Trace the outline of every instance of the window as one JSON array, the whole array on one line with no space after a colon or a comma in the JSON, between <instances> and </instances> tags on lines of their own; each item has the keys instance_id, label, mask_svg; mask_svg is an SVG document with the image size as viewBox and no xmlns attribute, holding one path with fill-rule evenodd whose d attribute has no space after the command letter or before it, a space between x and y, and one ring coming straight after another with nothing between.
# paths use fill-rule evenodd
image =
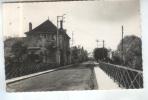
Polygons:
<instances>
[{"instance_id":1,"label":"window","mask_svg":"<svg viewBox=\"0 0 148 100\"><path fill-rule=\"evenodd\" d=\"M52 35L52 40L55 40L55 35Z\"/></svg>"},{"instance_id":2,"label":"window","mask_svg":"<svg viewBox=\"0 0 148 100\"><path fill-rule=\"evenodd\" d=\"M40 34L41 39L43 36L43 34Z\"/></svg>"},{"instance_id":3,"label":"window","mask_svg":"<svg viewBox=\"0 0 148 100\"><path fill-rule=\"evenodd\" d=\"M44 38L48 38L48 35L46 34L44 34Z\"/></svg>"},{"instance_id":4,"label":"window","mask_svg":"<svg viewBox=\"0 0 148 100\"><path fill-rule=\"evenodd\" d=\"M40 34L40 37L43 38L48 38L48 34Z\"/></svg>"}]
</instances>

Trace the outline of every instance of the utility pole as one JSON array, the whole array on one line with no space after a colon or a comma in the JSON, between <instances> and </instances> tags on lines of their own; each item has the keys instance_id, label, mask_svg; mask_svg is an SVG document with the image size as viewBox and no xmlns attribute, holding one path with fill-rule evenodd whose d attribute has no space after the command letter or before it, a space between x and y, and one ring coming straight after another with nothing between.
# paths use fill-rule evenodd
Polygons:
<instances>
[{"instance_id":1,"label":"utility pole","mask_svg":"<svg viewBox=\"0 0 148 100\"><path fill-rule=\"evenodd\" d=\"M105 41L103 39L102 43L103 41L103 61L104 59L104 52L105 54L104 50L105 51L104 47L105 43L104 45Z\"/></svg>"},{"instance_id":2,"label":"utility pole","mask_svg":"<svg viewBox=\"0 0 148 100\"><path fill-rule=\"evenodd\" d=\"M97 44L97 48L98 47L98 43L101 42L102 42L103 46L102 44L102 48L106 47L105 46L105 40L99 41L100 40L96 40Z\"/></svg>"},{"instance_id":3,"label":"utility pole","mask_svg":"<svg viewBox=\"0 0 148 100\"><path fill-rule=\"evenodd\" d=\"M97 44L97 49L98 47L99 40L96 40Z\"/></svg>"},{"instance_id":4,"label":"utility pole","mask_svg":"<svg viewBox=\"0 0 148 100\"><path fill-rule=\"evenodd\" d=\"M72 39L71 46L73 46L74 42L73 33L72 31Z\"/></svg>"},{"instance_id":5,"label":"utility pole","mask_svg":"<svg viewBox=\"0 0 148 100\"><path fill-rule=\"evenodd\" d=\"M122 55L123 65L124 63L124 55L123 46L123 42L124 32L124 28L122 24Z\"/></svg>"},{"instance_id":6,"label":"utility pole","mask_svg":"<svg viewBox=\"0 0 148 100\"><path fill-rule=\"evenodd\" d=\"M56 38L57 42L57 49L59 46L59 23L60 21L65 22L64 19L66 18L64 17L66 14L61 15L63 16L57 16L57 40ZM61 18L61 19L60 20L60 18Z\"/></svg>"},{"instance_id":7,"label":"utility pole","mask_svg":"<svg viewBox=\"0 0 148 100\"><path fill-rule=\"evenodd\" d=\"M102 43L103 41L103 48L104 50L104 45L105 41L103 39Z\"/></svg>"},{"instance_id":8,"label":"utility pole","mask_svg":"<svg viewBox=\"0 0 148 100\"><path fill-rule=\"evenodd\" d=\"M105 46L105 40L99 41L100 40L96 40L97 44L97 49L98 47L98 43L101 42L102 42L103 54L103 60L104 58L104 52L105 48L104 50Z\"/></svg>"},{"instance_id":9,"label":"utility pole","mask_svg":"<svg viewBox=\"0 0 148 100\"><path fill-rule=\"evenodd\" d=\"M62 22L60 21L65 22L63 21L65 17L64 18L65 14L61 16L57 16L57 32L56 36L57 34L56 38L57 52L57 57L56 55L57 62L59 65L61 61L60 60L60 53L59 40L59 22Z\"/></svg>"}]
</instances>

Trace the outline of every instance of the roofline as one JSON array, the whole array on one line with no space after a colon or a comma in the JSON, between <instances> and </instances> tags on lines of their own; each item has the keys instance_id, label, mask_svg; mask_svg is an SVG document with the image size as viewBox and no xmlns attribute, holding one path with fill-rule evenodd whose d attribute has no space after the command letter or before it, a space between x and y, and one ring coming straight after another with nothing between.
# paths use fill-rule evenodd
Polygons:
<instances>
[{"instance_id":1,"label":"roofline","mask_svg":"<svg viewBox=\"0 0 148 100\"><path fill-rule=\"evenodd\" d=\"M53 24L56 29L56 30L60 30L60 28L58 29L56 25L51 21L48 19L47 20L40 24L36 27L31 30L24 33L24 34L28 35L28 33L31 34L29 33L34 33L34 32L31 32L34 30L44 23L44 22L49 21ZM72 39L70 37L67 33L65 29L63 29L65 32L66 36L70 39ZM35 32L35 33L39 33L37 34L41 33L45 33L45 34L50 32ZM52 34L56 34L54 33L49 33Z\"/></svg>"},{"instance_id":2,"label":"roofline","mask_svg":"<svg viewBox=\"0 0 148 100\"><path fill-rule=\"evenodd\" d=\"M57 30L57 27L53 22L48 19L46 20L31 30L30 30L24 33L30 33L41 25L45 22L48 21L53 24L53 25Z\"/></svg>"}]
</instances>

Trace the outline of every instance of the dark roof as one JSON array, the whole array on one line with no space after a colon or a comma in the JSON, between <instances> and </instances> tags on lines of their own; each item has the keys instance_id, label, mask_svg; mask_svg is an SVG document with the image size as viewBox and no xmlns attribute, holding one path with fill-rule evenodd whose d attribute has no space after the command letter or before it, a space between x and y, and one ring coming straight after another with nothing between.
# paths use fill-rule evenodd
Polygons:
<instances>
[{"instance_id":1,"label":"dark roof","mask_svg":"<svg viewBox=\"0 0 148 100\"><path fill-rule=\"evenodd\" d=\"M49 19L47 20L35 28L30 31L29 31L24 34L31 34L34 33L32 34L36 33L34 34L39 33L45 33L56 34L57 32L57 28ZM61 31L61 32L59 33L64 34L69 38L71 38L66 34L66 30L62 29L62 31L61 30L61 29L58 30Z\"/></svg>"},{"instance_id":2,"label":"dark roof","mask_svg":"<svg viewBox=\"0 0 148 100\"><path fill-rule=\"evenodd\" d=\"M46 32L44 33L48 32L52 33L56 33L57 29L57 28L51 21L47 20L32 30L27 32L26 33L26 34L35 33Z\"/></svg>"}]
</instances>

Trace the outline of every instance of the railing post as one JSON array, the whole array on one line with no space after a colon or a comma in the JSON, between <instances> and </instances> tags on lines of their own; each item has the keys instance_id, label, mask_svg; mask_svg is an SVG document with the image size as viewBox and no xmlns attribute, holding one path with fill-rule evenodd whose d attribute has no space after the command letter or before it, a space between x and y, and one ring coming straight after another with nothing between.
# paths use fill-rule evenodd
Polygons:
<instances>
[{"instance_id":1,"label":"railing post","mask_svg":"<svg viewBox=\"0 0 148 100\"><path fill-rule=\"evenodd\" d=\"M100 68L108 74L110 78L111 78L115 81L113 82L117 82L119 86L119 87L130 88L142 88L143 86L143 79L142 75L143 75L142 71L129 68L122 66L110 64L102 62L100 62Z\"/></svg>"}]
</instances>

